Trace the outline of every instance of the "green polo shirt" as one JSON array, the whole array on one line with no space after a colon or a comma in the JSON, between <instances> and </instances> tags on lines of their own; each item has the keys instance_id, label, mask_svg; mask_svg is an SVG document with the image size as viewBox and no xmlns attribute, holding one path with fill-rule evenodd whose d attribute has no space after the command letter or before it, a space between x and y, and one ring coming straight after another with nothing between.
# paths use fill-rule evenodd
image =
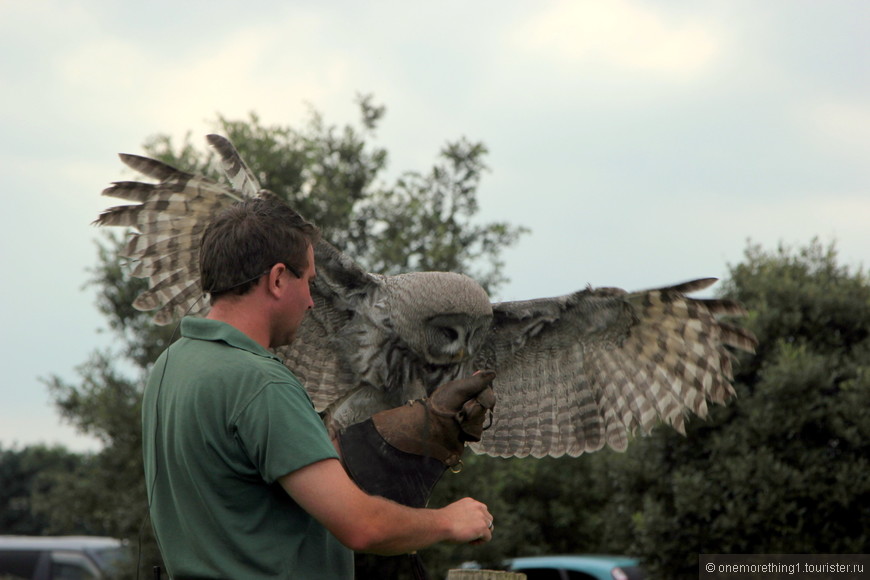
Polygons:
<instances>
[{"instance_id":1,"label":"green polo shirt","mask_svg":"<svg viewBox=\"0 0 870 580\"><path fill-rule=\"evenodd\" d=\"M277 578L353 578L353 554L287 494L276 480L282 476L323 459L337 457L324 426L300 382L276 356L227 323L187 317L181 323L181 338L159 357L151 373L143 400L143 444L147 490L151 501L151 517L168 572L174 578L227 578L240 579Z\"/></svg>"}]
</instances>

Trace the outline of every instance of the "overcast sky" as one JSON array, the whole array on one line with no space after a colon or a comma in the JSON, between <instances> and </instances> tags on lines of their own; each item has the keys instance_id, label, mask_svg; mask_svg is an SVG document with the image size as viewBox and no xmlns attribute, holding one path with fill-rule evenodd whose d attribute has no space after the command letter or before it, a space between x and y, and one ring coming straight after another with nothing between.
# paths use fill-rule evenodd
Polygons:
<instances>
[{"instance_id":1,"label":"overcast sky","mask_svg":"<svg viewBox=\"0 0 870 580\"><path fill-rule=\"evenodd\" d=\"M638 289L707 276L726 277L729 265L741 262L748 239L772 250L780 243L802 247L815 236L838 247L842 264L862 268L870 251L870 5L863 0L583 1L302 2L150 1L0 0L0 166L6 210L2 212L2 377L0 381L0 447L59 442L77 451L97 448L60 421L42 380L56 374L69 382L95 349L112 349L112 339L95 307L95 290L84 286L96 261L97 232L89 223L112 201L99 195L109 182L127 176L115 153L141 153L144 139L158 132L201 139L219 114L238 120L255 111L265 124L300 125L312 105L332 124L356 123L355 95L369 92L388 109L375 141L390 151L390 174L430 168L442 144L463 136L487 144L489 168L479 192L481 221L505 220L532 229L515 248L503 253L510 282L495 298L509 300L564 294L588 285Z\"/></svg>"}]
</instances>

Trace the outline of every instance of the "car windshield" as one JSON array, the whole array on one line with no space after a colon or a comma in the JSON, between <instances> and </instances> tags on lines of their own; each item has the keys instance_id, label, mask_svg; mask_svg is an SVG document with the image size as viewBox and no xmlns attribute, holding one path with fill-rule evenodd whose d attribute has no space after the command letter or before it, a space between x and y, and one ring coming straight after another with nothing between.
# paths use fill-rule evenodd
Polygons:
<instances>
[{"instance_id":1,"label":"car windshield","mask_svg":"<svg viewBox=\"0 0 870 580\"><path fill-rule=\"evenodd\" d=\"M118 546L93 550L91 553L101 570L108 573L117 573L125 564L130 556L130 551L122 546Z\"/></svg>"}]
</instances>

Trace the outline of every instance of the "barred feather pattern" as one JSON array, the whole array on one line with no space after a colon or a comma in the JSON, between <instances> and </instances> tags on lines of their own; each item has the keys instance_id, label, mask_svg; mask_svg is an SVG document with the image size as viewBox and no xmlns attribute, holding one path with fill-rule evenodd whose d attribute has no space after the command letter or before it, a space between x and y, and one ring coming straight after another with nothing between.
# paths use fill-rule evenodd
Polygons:
<instances>
[{"instance_id":1,"label":"barred feather pattern","mask_svg":"<svg viewBox=\"0 0 870 580\"><path fill-rule=\"evenodd\" d=\"M227 138L215 134L211 134L206 137L208 142L220 157L223 170L234 189L246 197L253 197L259 194L261 189L257 178L240 156L235 148Z\"/></svg>"},{"instance_id":2,"label":"barred feather pattern","mask_svg":"<svg viewBox=\"0 0 870 580\"><path fill-rule=\"evenodd\" d=\"M609 446L622 451L634 436L645 434L662 422L684 433L687 415L707 416L709 402L722 404L734 395L732 365L734 351L753 352L757 341L750 332L726 321L746 315L741 306L731 301L696 299L687 295L711 286L713 279L701 279L674 286L630 293L614 288L588 288L565 296L494 304L474 280L456 273L424 272L385 276L368 273L341 251L321 239L314 249L318 275L311 288L316 307L304 320L293 344L276 350L302 381L331 431L365 419L379 411L429 394L442 383L486 367L498 373L493 385L497 400L492 426L472 450L495 456L576 456ZM130 203L106 209L94 223L131 229L123 254L131 260L133 275L148 278L150 287L133 302L137 308L154 311L155 322L166 325L187 313L202 314L208 306L197 302L201 294L198 276L199 238L214 214L239 199L264 194L253 174L227 139L212 135L207 138L218 153L232 188L145 157L121 155L122 162L157 182L120 181L102 193Z\"/></svg>"},{"instance_id":3,"label":"barred feather pattern","mask_svg":"<svg viewBox=\"0 0 870 580\"><path fill-rule=\"evenodd\" d=\"M122 162L147 177L159 180L158 183L127 181L116 182L103 191L103 195L135 203L112 207L103 212L94 223L101 226L121 226L131 228L130 237L121 255L131 260L133 276L149 279L149 288L134 300L134 308L145 311L155 311L154 320L157 324L165 325L177 320L186 313L201 314L209 307L202 297L199 281L199 241L205 227L216 213L241 198L240 194L209 178L190 174L156 160L134 155L120 154Z\"/></svg>"},{"instance_id":4,"label":"barred feather pattern","mask_svg":"<svg viewBox=\"0 0 870 580\"><path fill-rule=\"evenodd\" d=\"M687 413L707 417L707 400L723 405L732 395L732 349L753 352L757 342L750 332L722 321L723 317L744 315L743 309L732 301L691 299L684 294L705 288L716 280L704 279L670 287L629 294L617 289L589 289L559 298L495 305L495 322L485 357L498 371L495 388L499 407L492 427L474 447L475 452L498 456L576 456L608 446L623 451L633 435L649 433L661 421L684 433Z\"/></svg>"}]
</instances>

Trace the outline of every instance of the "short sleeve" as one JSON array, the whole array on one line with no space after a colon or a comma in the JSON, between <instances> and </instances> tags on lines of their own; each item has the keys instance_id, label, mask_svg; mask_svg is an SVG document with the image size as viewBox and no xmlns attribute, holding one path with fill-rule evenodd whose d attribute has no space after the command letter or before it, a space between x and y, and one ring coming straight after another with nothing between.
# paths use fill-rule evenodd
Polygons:
<instances>
[{"instance_id":1,"label":"short sleeve","mask_svg":"<svg viewBox=\"0 0 870 580\"><path fill-rule=\"evenodd\" d=\"M266 482L270 484L285 475L323 459L339 457L331 442L326 429L307 394L301 386L290 383L274 382L266 385L250 402L235 420L235 436L252 463Z\"/></svg>"}]
</instances>

